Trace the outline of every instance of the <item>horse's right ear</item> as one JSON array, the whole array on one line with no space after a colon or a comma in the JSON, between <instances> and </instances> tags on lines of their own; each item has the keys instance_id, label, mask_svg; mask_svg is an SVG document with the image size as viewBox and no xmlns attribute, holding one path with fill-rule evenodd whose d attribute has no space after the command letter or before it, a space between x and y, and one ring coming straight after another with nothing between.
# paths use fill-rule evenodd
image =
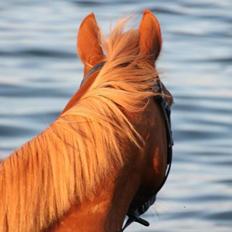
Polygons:
<instances>
[{"instance_id":1,"label":"horse's right ear","mask_svg":"<svg viewBox=\"0 0 232 232\"><path fill-rule=\"evenodd\" d=\"M158 57L160 53L162 44L162 40L160 26L158 19L154 16L152 12L148 10L145 10L139 28L139 32L140 42L139 40L140 48L140 53L149 57L150 61L154 62Z\"/></svg>"},{"instance_id":2,"label":"horse's right ear","mask_svg":"<svg viewBox=\"0 0 232 232\"><path fill-rule=\"evenodd\" d=\"M90 68L98 63L103 60L104 56L103 51L101 47L101 40L100 31L93 13L91 13L83 20L80 26L77 39L77 53L79 54L80 58L85 65L86 66Z\"/></svg>"}]
</instances>

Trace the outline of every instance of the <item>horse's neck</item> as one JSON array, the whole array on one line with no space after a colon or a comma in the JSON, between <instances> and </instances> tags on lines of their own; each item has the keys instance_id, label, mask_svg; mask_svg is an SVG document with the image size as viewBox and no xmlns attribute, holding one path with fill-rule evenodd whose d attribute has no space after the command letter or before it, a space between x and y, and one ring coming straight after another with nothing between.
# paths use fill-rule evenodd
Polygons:
<instances>
[{"instance_id":1,"label":"horse's neck","mask_svg":"<svg viewBox=\"0 0 232 232\"><path fill-rule=\"evenodd\" d=\"M138 174L140 170L132 170L129 168L121 174L117 181L109 183L105 183L95 198L90 201L86 201L79 205L73 206L56 225L46 231L53 232L66 232L70 231L85 232L119 232L121 228L130 203L132 200L140 182L140 178Z\"/></svg>"}]
</instances>

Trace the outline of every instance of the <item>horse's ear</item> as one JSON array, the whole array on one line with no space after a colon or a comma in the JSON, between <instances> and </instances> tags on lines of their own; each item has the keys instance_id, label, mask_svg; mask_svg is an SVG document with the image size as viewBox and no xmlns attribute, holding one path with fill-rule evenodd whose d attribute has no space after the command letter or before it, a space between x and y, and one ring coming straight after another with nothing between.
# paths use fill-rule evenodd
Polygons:
<instances>
[{"instance_id":1,"label":"horse's ear","mask_svg":"<svg viewBox=\"0 0 232 232\"><path fill-rule=\"evenodd\" d=\"M140 53L149 57L150 61L154 62L158 57L160 53L162 44L162 39L161 35L160 24L158 20L153 14L150 10L145 10L139 27L140 45Z\"/></svg>"},{"instance_id":2,"label":"horse's ear","mask_svg":"<svg viewBox=\"0 0 232 232\"><path fill-rule=\"evenodd\" d=\"M90 67L93 66L98 63L104 58L103 51L101 47L101 44L100 31L96 21L95 14L91 13L83 20L80 26L77 39L77 53L79 54L80 58L85 65Z\"/></svg>"}]
</instances>

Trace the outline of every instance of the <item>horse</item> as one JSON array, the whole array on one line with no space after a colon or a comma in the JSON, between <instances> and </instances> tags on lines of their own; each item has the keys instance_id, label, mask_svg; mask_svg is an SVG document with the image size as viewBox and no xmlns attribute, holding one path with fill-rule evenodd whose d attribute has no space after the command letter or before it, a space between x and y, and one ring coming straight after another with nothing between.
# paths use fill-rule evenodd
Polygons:
<instances>
[{"instance_id":1,"label":"horse","mask_svg":"<svg viewBox=\"0 0 232 232\"><path fill-rule=\"evenodd\" d=\"M67 104L54 122L46 129L10 154L0 165L0 232L66 232L70 231L85 232L116 232L123 231L133 220L148 226L148 222L140 217L154 202L157 193L163 185L170 169L170 155L172 146L169 113L169 109L174 98L161 82L155 64L161 51L162 41L159 21L151 11L145 9L138 29L124 30L125 20L120 21L106 39L102 36L94 14L89 14L81 23L77 38L77 51L84 66L84 78L80 87ZM123 227L126 215L128 215L127 224Z\"/></svg>"}]
</instances>

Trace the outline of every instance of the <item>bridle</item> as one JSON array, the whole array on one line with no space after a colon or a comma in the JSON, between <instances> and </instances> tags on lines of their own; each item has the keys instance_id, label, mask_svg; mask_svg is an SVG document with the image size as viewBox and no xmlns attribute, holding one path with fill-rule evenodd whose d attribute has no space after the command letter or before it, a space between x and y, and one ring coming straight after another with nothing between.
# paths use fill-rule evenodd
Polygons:
<instances>
[{"instance_id":1,"label":"bridle","mask_svg":"<svg viewBox=\"0 0 232 232\"><path fill-rule=\"evenodd\" d=\"M158 189L155 190L150 193L149 192L148 200L147 200L140 205L135 207L134 206L130 206L127 214L128 217L125 224L119 232L123 232L131 223L136 222L141 224L145 226L150 226L149 222L141 218L140 216L146 212L150 207L152 205L155 203L157 194L163 186L165 183L168 177L171 168L172 160L172 155L173 139L171 125L171 109L168 103L165 98L165 94L164 91L165 87L163 83L162 83L159 78L153 87L153 91L156 93L160 93L159 94L154 96L154 102L155 100L158 104L164 117L166 130L167 140L167 167L164 179L163 180ZM105 61L102 62L97 64L90 69L84 77L81 83L82 86L86 80L96 72L99 72L102 67L104 66L105 62Z\"/></svg>"},{"instance_id":2,"label":"bridle","mask_svg":"<svg viewBox=\"0 0 232 232\"><path fill-rule=\"evenodd\" d=\"M159 105L161 110L164 117L167 135L167 168L165 174L165 176L158 189L155 190L149 194L148 199L144 203L137 207L130 207L127 214L128 217L126 222L120 232L124 231L131 223L136 222L145 226L149 226L151 224L145 220L140 217L143 214L155 203L157 194L163 186L165 183L168 177L169 173L171 169L172 159L172 155L173 153L172 148L174 144L173 139L171 125L171 109L164 96L164 85L159 79L153 87L153 91L161 94L154 96L154 100L157 101L158 105Z\"/></svg>"}]
</instances>

